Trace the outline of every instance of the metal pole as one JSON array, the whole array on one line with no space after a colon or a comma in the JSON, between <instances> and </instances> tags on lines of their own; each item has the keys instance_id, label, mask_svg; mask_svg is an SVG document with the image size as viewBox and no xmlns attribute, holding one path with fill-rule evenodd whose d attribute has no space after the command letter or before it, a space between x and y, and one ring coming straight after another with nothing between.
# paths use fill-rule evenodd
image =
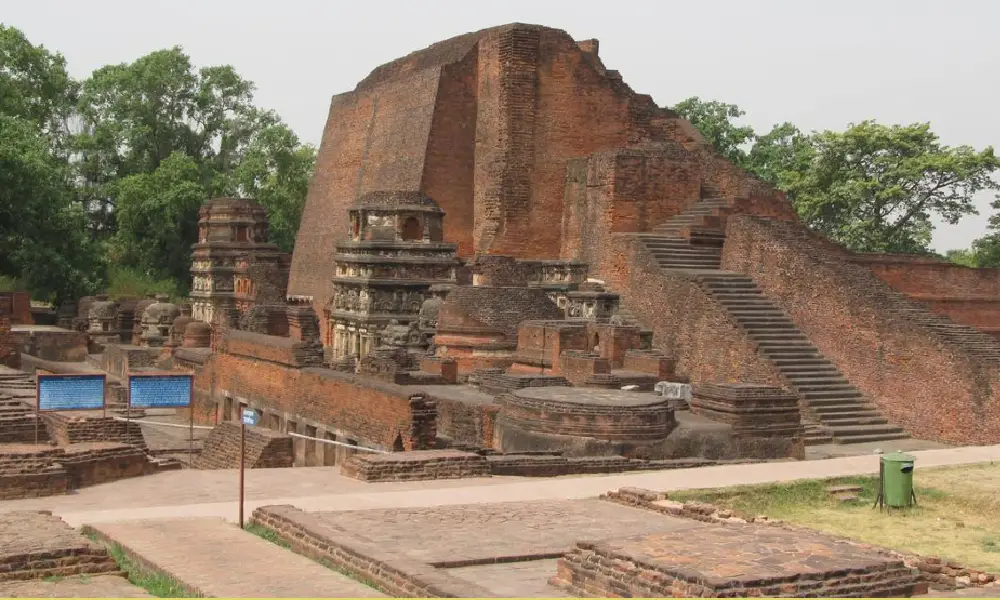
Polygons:
<instances>
[{"instance_id":1,"label":"metal pole","mask_svg":"<svg viewBox=\"0 0 1000 600\"><path fill-rule=\"evenodd\" d=\"M193 394L193 377L189 379L189 403L188 407L189 411L189 467L193 467L193 452L194 430L194 417Z\"/></svg>"},{"instance_id":2,"label":"metal pole","mask_svg":"<svg viewBox=\"0 0 1000 600\"><path fill-rule=\"evenodd\" d=\"M39 434L40 408L40 377L36 371L35 378L36 376L36 403L34 435L34 444L37 446L39 442Z\"/></svg>"},{"instance_id":3,"label":"metal pole","mask_svg":"<svg viewBox=\"0 0 1000 600\"><path fill-rule=\"evenodd\" d=\"M127 393L126 416L126 441L127 445L131 446L130 431L131 403L131 383L132 375L128 374L126 379L127 383Z\"/></svg>"},{"instance_id":4,"label":"metal pole","mask_svg":"<svg viewBox=\"0 0 1000 600\"><path fill-rule=\"evenodd\" d=\"M244 527L244 482L245 460L245 439L246 425L242 421L242 415L241 418L241 432L240 455L239 480L239 522L242 530Z\"/></svg>"}]
</instances>

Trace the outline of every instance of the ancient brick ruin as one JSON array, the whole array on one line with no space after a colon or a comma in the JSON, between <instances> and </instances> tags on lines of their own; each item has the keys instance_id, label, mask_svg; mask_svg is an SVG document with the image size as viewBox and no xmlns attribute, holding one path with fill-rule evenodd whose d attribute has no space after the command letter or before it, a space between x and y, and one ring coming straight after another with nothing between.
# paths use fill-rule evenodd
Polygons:
<instances>
[{"instance_id":1,"label":"ancient brick ruin","mask_svg":"<svg viewBox=\"0 0 1000 600\"><path fill-rule=\"evenodd\" d=\"M118 396L127 373L166 368L195 375L193 420L220 428L199 466L215 468L232 464L233 426L245 407L258 411L268 444L288 445L287 463L302 466L346 464L346 473L368 480L450 477L454 474L540 475L674 467L711 462L803 458L805 445L919 438L948 443L1000 442L997 391L1000 347L993 321L1000 312L998 273L920 259L853 254L805 228L784 196L721 158L689 123L633 90L601 62L596 40L576 42L561 30L516 23L458 36L377 68L353 90L334 97L292 257L268 242L266 210L249 199L209 199L201 210L189 300L87 297L57 310L58 328L0 314L0 359L29 371L75 372L99 366Z\"/></svg>"}]
</instances>

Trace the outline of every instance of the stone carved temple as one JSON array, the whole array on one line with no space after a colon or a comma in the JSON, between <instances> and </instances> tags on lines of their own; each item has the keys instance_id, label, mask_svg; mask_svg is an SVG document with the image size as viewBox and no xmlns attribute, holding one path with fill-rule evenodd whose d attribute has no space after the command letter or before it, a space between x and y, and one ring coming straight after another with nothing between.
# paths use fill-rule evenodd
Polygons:
<instances>
[{"instance_id":1,"label":"stone carved temple","mask_svg":"<svg viewBox=\"0 0 1000 600\"><path fill-rule=\"evenodd\" d=\"M432 199L420 193L398 192L373 192L360 197L349 210L350 235L348 240L337 245L334 257L335 273L333 280L334 292L324 312L327 323L325 344L331 347L333 360L365 356L382 344L386 328L392 324L395 338L400 327L408 329L411 322L416 324L425 301L433 297L430 287L455 282L460 262L456 256L456 245L443 241L443 212Z\"/></svg>"},{"instance_id":2,"label":"stone carved temple","mask_svg":"<svg viewBox=\"0 0 1000 600\"><path fill-rule=\"evenodd\" d=\"M229 323L234 323L238 320L235 280L238 259L251 255L255 264L272 264L280 272L282 261L288 260L277 246L268 242L268 222L266 209L250 200L233 198L216 198L205 203L200 209L198 242L193 246L192 275L192 317L196 320L214 323L218 317Z\"/></svg>"}]
</instances>

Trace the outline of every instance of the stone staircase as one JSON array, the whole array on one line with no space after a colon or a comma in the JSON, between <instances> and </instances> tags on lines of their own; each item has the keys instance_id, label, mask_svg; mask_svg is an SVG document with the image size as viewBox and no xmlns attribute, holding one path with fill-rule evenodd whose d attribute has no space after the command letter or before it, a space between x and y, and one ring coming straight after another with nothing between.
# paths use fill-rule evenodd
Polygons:
<instances>
[{"instance_id":1,"label":"stone staircase","mask_svg":"<svg viewBox=\"0 0 1000 600\"><path fill-rule=\"evenodd\" d=\"M719 219L726 211L726 200L706 199L648 233L638 235L661 268L682 271L724 307L757 347L759 354L774 366L788 386L798 394L803 402L807 444L834 443L855 443L908 438L902 428L889 424L887 419L879 414L875 407L797 327L788 315L761 292L752 279L741 274L721 270L721 247L725 237Z\"/></svg>"},{"instance_id":2,"label":"stone staircase","mask_svg":"<svg viewBox=\"0 0 1000 600\"><path fill-rule=\"evenodd\" d=\"M800 396L808 413L805 420L814 419L813 427L807 427L807 441L814 443L826 442L847 443L900 439L908 437L901 427L889 424L887 419L879 414L874 406L798 328L787 314L764 295L750 278L737 273L719 271L715 273L700 273L695 276L699 286L723 306L757 347L758 353L772 364L791 388Z\"/></svg>"}]
</instances>

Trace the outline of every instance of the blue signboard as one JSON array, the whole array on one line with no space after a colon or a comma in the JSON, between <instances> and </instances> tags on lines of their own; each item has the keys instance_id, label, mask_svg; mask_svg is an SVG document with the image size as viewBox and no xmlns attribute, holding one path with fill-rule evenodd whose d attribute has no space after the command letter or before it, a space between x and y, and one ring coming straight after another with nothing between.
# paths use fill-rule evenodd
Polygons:
<instances>
[{"instance_id":1,"label":"blue signboard","mask_svg":"<svg viewBox=\"0 0 1000 600\"><path fill-rule=\"evenodd\" d=\"M129 396L130 406L138 408L185 408L190 406L192 390L192 377L188 375L129 375Z\"/></svg>"},{"instance_id":2,"label":"blue signboard","mask_svg":"<svg viewBox=\"0 0 1000 600\"><path fill-rule=\"evenodd\" d=\"M249 426L255 426L258 422L258 415L256 411L252 409L247 408L242 411L242 424Z\"/></svg>"},{"instance_id":3,"label":"blue signboard","mask_svg":"<svg viewBox=\"0 0 1000 600\"><path fill-rule=\"evenodd\" d=\"M105 377L102 373L93 375L38 375L38 411L63 411L96 410L103 409L105 405Z\"/></svg>"}]
</instances>

